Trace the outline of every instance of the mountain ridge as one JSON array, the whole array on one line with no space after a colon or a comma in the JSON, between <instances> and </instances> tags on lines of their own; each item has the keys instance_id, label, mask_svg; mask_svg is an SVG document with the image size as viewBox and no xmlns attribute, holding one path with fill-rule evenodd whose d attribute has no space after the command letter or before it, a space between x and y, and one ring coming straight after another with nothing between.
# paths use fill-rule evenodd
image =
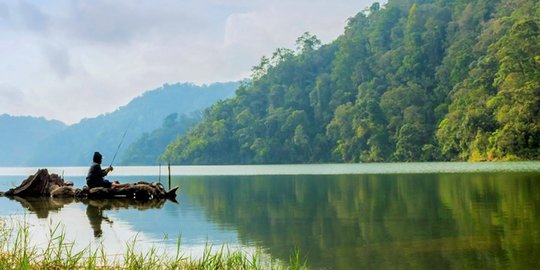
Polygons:
<instances>
[{"instance_id":1,"label":"mountain ridge","mask_svg":"<svg viewBox=\"0 0 540 270\"><path fill-rule=\"evenodd\" d=\"M104 156L104 162L111 162L115 152L122 139L122 135L126 133L116 161L120 160L127 147L144 133L158 128L165 117L173 113L181 115L187 115L204 109L216 101L230 97L234 92L240 82L218 82L211 84L196 85L192 83L185 83L165 84L158 88L147 91L131 100L128 104L119 107L112 112L105 113L92 118L84 118L77 123L70 125L63 124L62 128L51 126L50 130L57 130L50 133L44 133L39 137L28 138L12 145L21 149L9 159L0 160L0 165L9 166L86 166L90 161L94 151L100 151ZM14 125L0 125L0 129L15 130ZM57 120L51 120L51 123L62 123ZM23 143L32 147L22 147ZM5 139L9 145L9 140Z\"/></svg>"}]
</instances>

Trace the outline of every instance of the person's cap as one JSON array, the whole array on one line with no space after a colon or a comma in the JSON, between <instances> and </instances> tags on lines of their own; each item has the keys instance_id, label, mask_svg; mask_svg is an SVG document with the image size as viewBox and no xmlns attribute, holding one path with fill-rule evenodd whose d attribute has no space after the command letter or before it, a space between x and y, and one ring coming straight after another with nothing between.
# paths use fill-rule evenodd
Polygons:
<instances>
[{"instance_id":1,"label":"person's cap","mask_svg":"<svg viewBox=\"0 0 540 270\"><path fill-rule=\"evenodd\" d=\"M100 162L102 159L102 155L98 152L94 152L93 159L94 162Z\"/></svg>"}]
</instances>

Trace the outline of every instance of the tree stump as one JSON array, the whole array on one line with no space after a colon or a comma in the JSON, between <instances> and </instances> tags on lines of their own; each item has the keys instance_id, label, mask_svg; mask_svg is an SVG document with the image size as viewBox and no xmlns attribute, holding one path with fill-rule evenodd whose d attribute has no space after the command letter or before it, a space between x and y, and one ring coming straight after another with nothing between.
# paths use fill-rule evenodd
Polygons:
<instances>
[{"instance_id":1,"label":"tree stump","mask_svg":"<svg viewBox=\"0 0 540 270\"><path fill-rule=\"evenodd\" d=\"M64 182L64 180L56 174L49 174L47 169L39 169L35 174L30 176L25 180L17 187L9 190L2 195L7 196L32 197L50 196L52 191L60 187L71 187L73 184L70 182Z\"/></svg>"}]
</instances>

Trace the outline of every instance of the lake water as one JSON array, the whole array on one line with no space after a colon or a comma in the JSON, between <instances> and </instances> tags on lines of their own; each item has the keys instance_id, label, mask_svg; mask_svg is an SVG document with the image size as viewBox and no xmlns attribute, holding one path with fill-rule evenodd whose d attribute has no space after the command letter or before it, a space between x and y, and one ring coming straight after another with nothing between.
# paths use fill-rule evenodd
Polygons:
<instances>
[{"instance_id":1,"label":"lake water","mask_svg":"<svg viewBox=\"0 0 540 270\"><path fill-rule=\"evenodd\" d=\"M172 186L180 186L176 203L169 201L156 201L144 204L121 200L97 201L83 201L48 199L16 200L0 197L0 217L7 222L15 223L26 222L31 230L33 243L39 246L46 242L52 228L59 226L69 241L73 241L80 248L103 245L106 252L112 256L125 252L126 242L137 240L137 249L143 250L155 247L174 253L179 235L184 255L199 257L207 244L219 247L225 243L232 249L240 249L248 253L259 252L272 259L286 261L296 247L307 260L309 268L319 269L535 269L540 263L540 162L509 162L505 163L417 163L241 166L188 166L172 167ZM167 168L149 167L117 167L109 178L123 182L143 180L167 182ZM0 191L17 185L29 175L35 173L36 168L0 168ZM80 188L83 184L87 168L49 168L50 172L62 174Z\"/></svg>"}]
</instances>

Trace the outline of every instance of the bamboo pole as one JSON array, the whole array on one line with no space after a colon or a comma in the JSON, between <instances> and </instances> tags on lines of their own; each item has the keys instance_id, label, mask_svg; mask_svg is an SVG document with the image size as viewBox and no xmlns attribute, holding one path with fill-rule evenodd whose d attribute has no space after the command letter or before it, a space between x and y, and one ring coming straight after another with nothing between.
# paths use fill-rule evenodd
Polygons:
<instances>
[{"instance_id":1,"label":"bamboo pole","mask_svg":"<svg viewBox=\"0 0 540 270\"><path fill-rule=\"evenodd\" d=\"M168 188L170 191L171 187L171 172L170 161L168 164L168 184L169 188Z\"/></svg>"},{"instance_id":2,"label":"bamboo pole","mask_svg":"<svg viewBox=\"0 0 540 270\"><path fill-rule=\"evenodd\" d=\"M161 183L161 161L159 164L159 171L158 182Z\"/></svg>"}]
</instances>

